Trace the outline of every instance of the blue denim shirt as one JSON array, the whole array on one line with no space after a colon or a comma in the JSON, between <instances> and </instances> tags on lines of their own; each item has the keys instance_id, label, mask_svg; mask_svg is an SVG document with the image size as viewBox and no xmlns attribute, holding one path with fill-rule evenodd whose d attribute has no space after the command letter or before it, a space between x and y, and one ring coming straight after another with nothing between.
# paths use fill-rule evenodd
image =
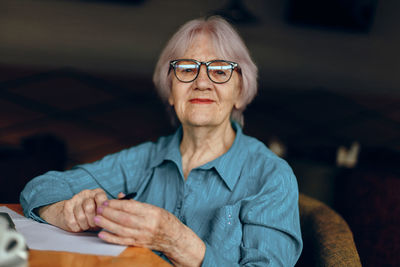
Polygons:
<instances>
[{"instance_id":1,"label":"blue denim shirt","mask_svg":"<svg viewBox=\"0 0 400 267\"><path fill-rule=\"evenodd\" d=\"M178 129L174 135L160 138L156 143L148 142L105 157L97 162L78 166L65 172L49 172L32 180L21 193L21 202L25 215L39 221L44 221L33 212L35 208L70 198L84 189L102 188L110 198L116 198L119 192L129 193L137 192L136 200L155 205L172 213L183 223L192 229L206 243L206 251L202 266L293 266L300 255L302 248L298 206L298 191L296 179L291 169L286 162L275 155L261 142L243 134L239 124L233 123L236 135L233 145L224 155L191 171L186 181L183 176L180 149L183 128Z\"/></svg>"}]
</instances>

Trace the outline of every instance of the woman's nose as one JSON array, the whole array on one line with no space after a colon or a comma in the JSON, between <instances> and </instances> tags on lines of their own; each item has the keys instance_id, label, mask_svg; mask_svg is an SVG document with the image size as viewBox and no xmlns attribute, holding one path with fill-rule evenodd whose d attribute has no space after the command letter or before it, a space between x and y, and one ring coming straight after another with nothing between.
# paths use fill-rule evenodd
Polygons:
<instances>
[{"instance_id":1,"label":"woman's nose","mask_svg":"<svg viewBox=\"0 0 400 267\"><path fill-rule=\"evenodd\" d=\"M203 89L201 90L210 89L211 84L212 82L209 78L207 74L207 71L206 66L202 66L204 65L200 66L199 72L198 76L195 81L197 86L195 87L198 89Z\"/></svg>"}]
</instances>

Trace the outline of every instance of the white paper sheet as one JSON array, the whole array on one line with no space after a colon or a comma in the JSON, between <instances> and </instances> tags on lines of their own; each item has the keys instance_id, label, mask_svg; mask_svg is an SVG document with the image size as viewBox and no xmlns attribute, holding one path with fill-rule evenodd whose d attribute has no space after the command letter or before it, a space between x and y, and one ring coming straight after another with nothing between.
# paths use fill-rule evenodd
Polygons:
<instances>
[{"instance_id":1,"label":"white paper sheet","mask_svg":"<svg viewBox=\"0 0 400 267\"><path fill-rule=\"evenodd\" d=\"M127 247L125 246L110 244L103 241L94 233L89 233L85 232L81 233L71 233L47 224L37 222L31 219L26 218L13 211L5 206L0 206L0 212L5 212L9 214L13 221L16 227L16 230L23 235L29 248L39 250L64 251L86 254L104 255L117 256Z\"/></svg>"}]
</instances>

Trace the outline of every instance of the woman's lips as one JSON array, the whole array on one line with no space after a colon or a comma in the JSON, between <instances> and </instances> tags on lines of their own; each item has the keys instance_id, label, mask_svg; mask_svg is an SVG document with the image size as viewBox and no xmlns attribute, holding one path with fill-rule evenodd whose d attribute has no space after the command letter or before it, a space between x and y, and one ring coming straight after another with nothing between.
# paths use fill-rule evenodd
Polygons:
<instances>
[{"instance_id":1,"label":"woman's lips","mask_svg":"<svg viewBox=\"0 0 400 267\"><path fill-rule=\"evenodd\" d=\"M208 99L194 98L195 99L190 99L189 101L194 104L210 104L214 102L212 99Z\"/></svg>"}]
</instances>

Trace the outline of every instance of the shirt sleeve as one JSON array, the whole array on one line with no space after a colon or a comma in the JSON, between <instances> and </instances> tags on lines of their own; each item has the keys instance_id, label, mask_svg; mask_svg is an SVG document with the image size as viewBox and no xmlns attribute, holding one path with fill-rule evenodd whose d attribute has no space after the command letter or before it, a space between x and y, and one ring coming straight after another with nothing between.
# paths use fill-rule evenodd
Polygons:
<instances>
[{"instance_id":1,"label":"shirt sleeve","mask_svg":"<svg viewBox=\"0 0 400 267\"><path fill-rule=\"evenodd\" d=\"M25 187L20 196L20 202L24 212L25 216L41 222L45 222L35 213L35 209L44 206L72 198L76 194L86 189L91 189L100 188L104 190L109 198L116 198L119 192L123 192L131 190L135 188L137 181L131 177L140 177L137 173L141 168L136 167L145 165L143 161L147 158L148 150L150 144L144 144L135 148L126 149L114 154L109 155L98 161L89 164L79 165L67 171L62 172L52 171L46 173L31 180Z\"/></svg>"},{"instance_id":2,"label":"shirt sleeve","mask_svg":"<svg viewBox=\"0 0 400 267\"><path fill-rule=\"evenodd\" d=\"M41 222L46 222L38 216L34 211L37 208L58 202L63 200L70 199L75 194L75 190L79 190L76 185L77 185L84 179L89 177L82 169L76 169L71 171L61 172L51 171L35 178L26 185L20 196L20 202L24 212L25 216Z\"/></svg>"},{"instance_id":3,"label":"shirt sleeve","mask_svg":"<svg viewBox=\"0 0 400 267\"><path fill-rule=\"evenodd\" d=\"M259 193L242 201L240 215L240 220L242 224L242 242L240 245L240 258L239 262L233 262L228 255L221 255L218 249L211 244L206 243L206 251L202 267L221 266L294 266L300 256L302 248L302 244L299 215L298 206L298 191L296 178L288 166L268 176L269 176L265 183L261 185Z\"/></svg>"}]
</instances>

